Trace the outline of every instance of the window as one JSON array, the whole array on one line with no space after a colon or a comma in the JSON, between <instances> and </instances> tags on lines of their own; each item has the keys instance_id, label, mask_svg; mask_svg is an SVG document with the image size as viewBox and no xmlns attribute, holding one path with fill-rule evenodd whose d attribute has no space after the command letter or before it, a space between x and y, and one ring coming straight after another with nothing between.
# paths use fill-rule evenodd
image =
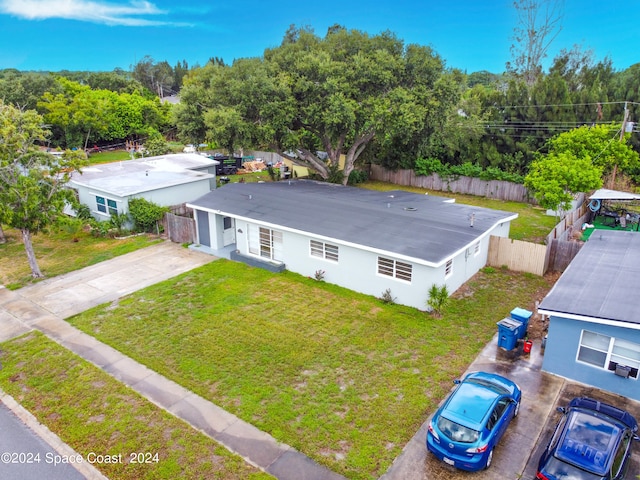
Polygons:
<instances>
[{"instance_id":1,"label":"window","mask_svg":"<svg viewBox=\"0 0 640 480\"><path fill-rule=\"evenodd\" d=\"M480 242L477 242L474 246L474 255L478 255L480 252Z\"/></svg>"},{"instance_id":2,"label":"window","mask_svg":"<svg viewBox=\"0 0 640 480\"><path fill-rule=\"evenodd\" d=\"M329 244L314 240L310 240L310 255L313 256L322 258L333 261L338 262L339 256L339 251L338 246Z\"/></svg>"},{"instance_id":3,"label":"window","mask_svg":"<svg viewBox=\"0 0 640 480\"><path fill-rule=\"evenodd\" d=\"M487 423L487 429L492 430L498 423L504 412L506 407L509 402L508 398L502 398L495 407L491 414L489 419Z\"/></svg>"},{"instance_id":4,"label":"window","mask_svg":"<svg viewBox=\"0 0 640 480\"><path fill-rule=\"evenodd\" d=\"M263 227L259 227L256 225L250 225L248 234L249 240L249 252L255 255L272 260L282 261L282 232Z\"/></svg>"},{"instance_id":5,"label":"window","mask_svg":"<svg viewBox=\"0 0 640 480\"><path fill-rule=\"evenodd\" d=\"M389 276L402 280L408 281L410 282L412 278L412 265L410 264L382 257L378 257L378 274Z\"/></svg>"},{"instance_id":6,"label":"window","mask_svg":"<svg viewBox=\"0 0 640 480\"><path fill-rule=\"evenodd\" d=\"M115 200L107 199L104 197L96 196L97 209L99 212L111 215L117 215L118 213L117 208L117 204Z\"/></svg>"},{"instance_id":7,"label":"window","mask_svg":"<svg viewBox=\"0 0 640 480\"><path fill-rule=\"evenodd\" d=\"M445 277L448 277L452 272L452 259L451 259L447 261L445 267Z\"/></svg>"},{"instance_id":8,"label":"window","mask_svg":"<svg viewBox=\"0 0 640 480\"><path fill-rule=\"evenodd\" d=\"M449 438L457 442L466 443L473 443L477 442L480 436L479 432L473 429L464 426L448 419L443 416L439 416L437 425L441 432Z\"/></svg>"},{"instance_id":9,"label":"window","mask_svg":"<svg viewBox=\"0 0 640 480\"><path fill-rule=\"evenodd\" d=\"M626 340L583 330L578 351L577 360L606 370L615 371L618 366L630 367L629 377L638 378L638 373L640 366L640 345Z\"/></svg>"},{"instance_id":10,"label":"window","mask_svg":"<svg viewBox=\"0 0 640 480\"><path fill-rule=\"evenodd\" d=\"M624 459L626 458L631 442L631 433L627 432L624 436L617 449L611 469L613 479L616 478L619 473L623 473L620 471L624 464Z\"/></svg>"}]
</instances>

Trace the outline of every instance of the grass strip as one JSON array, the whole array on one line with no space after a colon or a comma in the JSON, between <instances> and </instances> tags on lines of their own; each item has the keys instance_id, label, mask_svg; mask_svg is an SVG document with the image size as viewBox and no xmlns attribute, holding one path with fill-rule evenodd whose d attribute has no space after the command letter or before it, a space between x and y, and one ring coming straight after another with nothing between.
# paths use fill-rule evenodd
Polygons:
<instances>
[{"instance_id":1,"label":"grass strip","mask_svg":"<svg viewBox=\"0 0 640 480\"><path fill-rule=\"evenodd\" d=\"M95 463L95 467L112 480L165 479L265 479L273 477L249 465L241 458L231 453L216 442L153 404L96 367L37 332L33 332L1 345L0 385L42 423L89 461L91 453L115 458L120 455L123 463ZM143 457L149 463L132 463L130 453L147 453Z\"/></svg>"}]
</instances>

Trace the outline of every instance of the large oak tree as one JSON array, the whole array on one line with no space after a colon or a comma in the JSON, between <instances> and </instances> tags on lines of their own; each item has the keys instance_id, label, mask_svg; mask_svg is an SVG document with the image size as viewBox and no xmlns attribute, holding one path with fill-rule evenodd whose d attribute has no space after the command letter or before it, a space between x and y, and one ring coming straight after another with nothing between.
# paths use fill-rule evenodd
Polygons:
<instances>
[{"instance_id":1,"label":"large oak tree","mask_svg":"<svg viewBox=\"0 0 640 480\"><path fill-rule=\"evenodd\" d=\"M442 80L445 75L443 61L428 46L406 45L389 32L373 36L334 25L322 39L307 28L290 28L281 45L265 51L263 57L237 60L231 67L209 64L186 79L177 113L180 131L189 134L200 131L204 124L206 138L232 151L238 148L270 148L296 164L308 167L325 179L336 179L341 155L345 157L344 168L338 175L345 183L357 160L374 139L384 145L400 137L413 140L418 135L427 135L434 124L442 121L442 113L453 106L457 100L457 93L450 82Z\"/></svg>"}]
</instances>

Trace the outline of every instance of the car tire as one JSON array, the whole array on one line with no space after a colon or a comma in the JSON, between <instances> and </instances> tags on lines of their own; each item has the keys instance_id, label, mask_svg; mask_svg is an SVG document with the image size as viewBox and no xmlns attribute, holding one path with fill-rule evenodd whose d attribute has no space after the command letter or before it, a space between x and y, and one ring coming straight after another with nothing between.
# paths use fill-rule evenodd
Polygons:
<instances>
[{"instance_id":1,"label":"car tire","mask_svg":"<svg viewBox=\"0 0 640 480\"><path fill-rule=\"evenodd\" d=\"M518 416L519 412L520 404L519 400L516 404L514 414L514 418Z\"/></svg>"},{"instance_id":2,"label":"car tire","mask_svg":"<svg viewBox=\"0 0 640 480\"><path fill-rule=\"evenodd\" d=\"M493 453L493 449L491 449L488 454L485 466L484 468L487 469L489 468L492 462Z\"/></svg>"}]
</instances>

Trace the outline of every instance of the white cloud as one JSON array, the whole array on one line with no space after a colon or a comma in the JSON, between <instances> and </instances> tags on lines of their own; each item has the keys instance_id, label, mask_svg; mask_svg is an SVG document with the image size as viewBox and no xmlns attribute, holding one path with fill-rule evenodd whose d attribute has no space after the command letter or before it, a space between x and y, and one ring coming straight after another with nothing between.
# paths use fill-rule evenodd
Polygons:
<instances>
[{"instance_id":1,"label":"white cloud","mask_svg":"<svg viewBox=\"0 0 640 480\"><path fill-rule=\"evenodd\" d=\"M0 0L0 12L31 20L41 20L53 18L69 19L110 25L133 26L147 26L164 25L171 22L158 21L146 18L150 16L165 14L166 12L159 9L153 4L147 1L132 1L125 4L120 4L86 0Z\"/></svg>"}]
</instances>

